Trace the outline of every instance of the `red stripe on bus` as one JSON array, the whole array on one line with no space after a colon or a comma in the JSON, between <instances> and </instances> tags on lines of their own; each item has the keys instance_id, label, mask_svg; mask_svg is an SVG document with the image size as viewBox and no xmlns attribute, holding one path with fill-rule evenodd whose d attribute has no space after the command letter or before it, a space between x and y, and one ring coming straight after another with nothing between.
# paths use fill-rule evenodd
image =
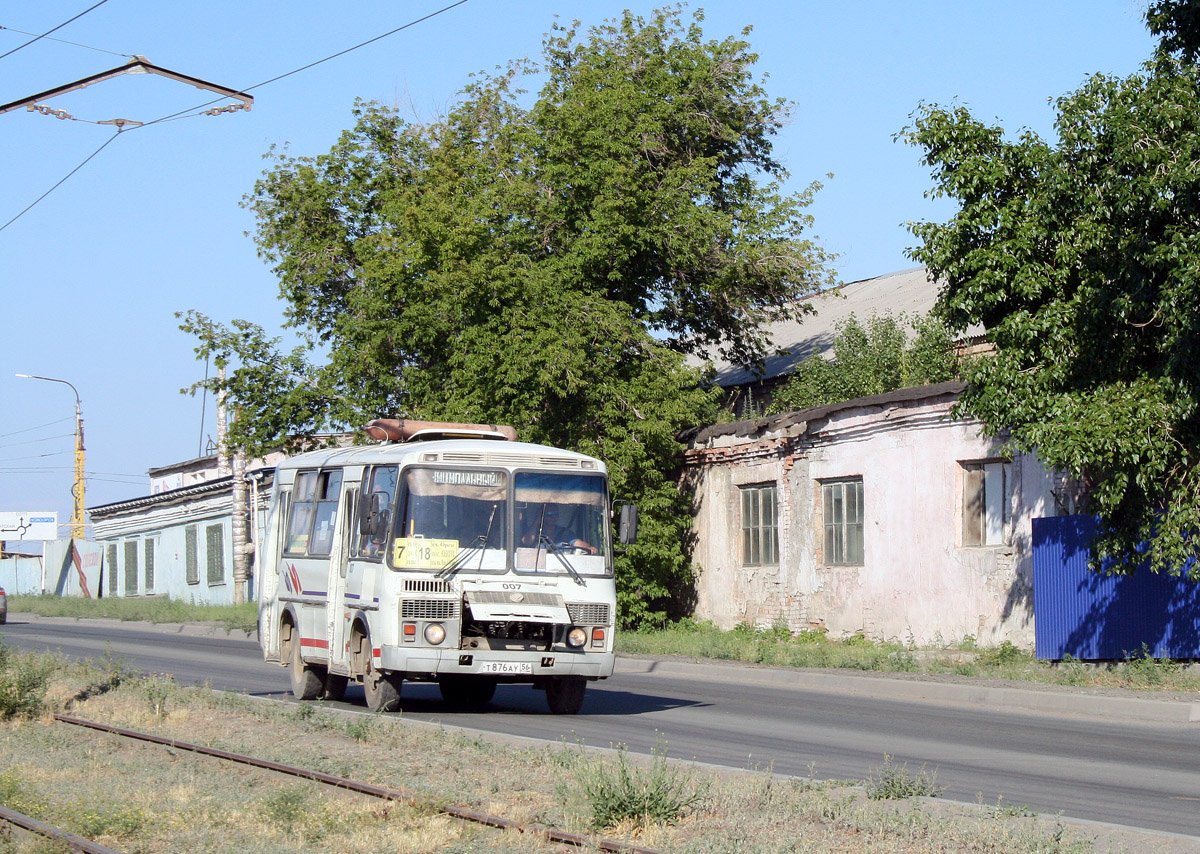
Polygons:
<instances>
[{"instance_id":1,"label":"red stripe on bus","mask_svg":"<svg viewBox=\"0 0 1200 854\"><path fill-rule=\"evenodd\" d=\"M307 638L301 638L301 647L328 648L328 641L323 639Z\"/></svg>"},{"instance_id":2,"label":"red stripe on bus","mask_svg":"<svg viewBox=\"0 0 1200 854\"><path fill-rule=\"evenodd\" d=\"M381 656L381 648L373 648L372 653L373 657L377 658Z\"/></svg>"}]
</instances>

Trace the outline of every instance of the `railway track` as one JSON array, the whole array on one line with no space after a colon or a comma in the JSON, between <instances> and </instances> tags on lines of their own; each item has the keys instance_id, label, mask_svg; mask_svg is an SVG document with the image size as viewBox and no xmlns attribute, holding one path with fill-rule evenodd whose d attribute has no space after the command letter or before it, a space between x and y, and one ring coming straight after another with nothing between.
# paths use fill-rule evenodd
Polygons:
<instances>
[{"instance_id":1,"label":"railway track","mask_svg":"<svg viewBox=\"0 0 1200 854\"><path fill-rule=\"evenodd\" d=\"M101 723L67 715L55 714L54 719L61 723L93 730L133 740L137 740L313 781L336 788L415 807L435 810L455 819L540 838L550 842L576 848L592 848L616 854L662 854L656 850L617 841L590 837L540 825L522 823L459 806L439 804L412 796L400 790L308 769ZM61 841L71 849L88 854L121 854L114 850L0 806L0 819L29 831Z\"/></svg>"}]
</instances>

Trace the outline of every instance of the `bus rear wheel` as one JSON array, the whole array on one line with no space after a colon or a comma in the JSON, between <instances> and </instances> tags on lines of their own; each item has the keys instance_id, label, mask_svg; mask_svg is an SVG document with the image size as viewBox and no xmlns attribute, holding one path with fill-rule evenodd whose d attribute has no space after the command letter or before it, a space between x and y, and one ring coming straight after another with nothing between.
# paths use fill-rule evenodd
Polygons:
<instances>
[{"instance_id":1,"label":"bus rear wheel","mask_svg":"<svg viewBox=\"0 0 1200 854\"><path fill-rule=\"evenodd\" d=\"M445 677L439 680L439 688L444 701L453 708L476 710L485 707L493 698L496 688L496 682L488 679L467 677Z\"/></svg>"},{"instance_id":2,"label":"bus rear wheel","mask_svg":"<svg viewBox=\"0 0 1200 854\"><path fill-rule=\"evenodd\" d=\"M552 678L546 689L547 703L552 714L573 715L579 712L583 703L587 685L586 681L582 679Z\"/></svg>"},{"instance_id":3,"label":"bus rear wheel","mask_svg":"<svg viewBox=\"0 0 1200 854\"><path fill-rule=\"evenodd\" d=\"M307 664L302 659L299 631L293 627L291 634L290 677L292 694L299 700L312 700L317 698L321 693L324 687L324 674L323 670Z\"/></svg>"},{"instance_id":4,"label":"bus rear wheel","mask_svg":"<svg viewBox=\"0 0 1200 854\"><path fill-rule=\"evenodd\" d=\"M390 712L398 709L401 691L402 679L398 674L377 670L372 664L368 664L366 672L363 676L364 692L368 708L372 711L383 712Z\"/></svg>"}]
</instances>

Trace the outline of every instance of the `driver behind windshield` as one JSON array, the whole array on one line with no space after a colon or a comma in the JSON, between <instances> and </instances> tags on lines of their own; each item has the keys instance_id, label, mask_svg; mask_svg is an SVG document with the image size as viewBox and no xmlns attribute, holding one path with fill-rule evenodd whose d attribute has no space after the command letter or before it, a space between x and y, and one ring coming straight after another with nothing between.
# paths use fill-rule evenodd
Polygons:
<instances>
[{"instance_id":1,"label":"driver behind windshield","mask_svg":"<svg viewBox=\"0 0 1200 854\"><path fill-rule=\"evenodd\" d=\"M577 509L572 506L553 503L540 504L531 502L523 512L521 523L524 527L521 537L521 545L531 547L549 545L557 549L577 550L578 552L595 555L599 550L582 538Z\"/></svg>"}]
</instances>

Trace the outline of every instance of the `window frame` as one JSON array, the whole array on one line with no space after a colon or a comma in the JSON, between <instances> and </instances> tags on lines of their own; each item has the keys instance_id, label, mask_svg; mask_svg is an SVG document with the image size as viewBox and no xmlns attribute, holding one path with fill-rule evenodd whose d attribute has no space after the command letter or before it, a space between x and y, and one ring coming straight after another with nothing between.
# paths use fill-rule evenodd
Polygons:
<instances>
[{"instance_id":1,"label":"window frame","mask_svg":"<svg viewBox=\"0 0 1200 854\"><path fill-rule=\"evenodd\" d=\"M865 484L861 476L819 480L822 529L822 565L833 567L852 567L865 565ZM847 486L851 488L847 499Z\"/></svg>"},{"instance_id":2,"label":"window frame","mask_svg":"<svg viewBox=\"0 0 1200 854\"><path fill-rule=\"evenodd\" d=\"M779 488L775 481L750 484L739 485L739 517L741 537L741 565L750 567L773 566L779 565Z\"/></svg>"},{"instance_id":3,"label":"window frame","mask_svg":"<svg viewBox=\"0 0 1200 854\"><path fill-rule=\"evenodd\" d=\"M1011 461L1003 458L989 458L978 460L959 461L962 472L961 505L961 543L963 548L1003 548L1012 544L1012 488Z\"/></svg>"},{"instance_id":4,"label":"window frame","mask_svg":"<svg viewBox=\"0 0 1200 854\"><path fill-rule=\"evenodd\" d=\"M205 525L205 556L207 587L225 586L226 582L225 574L224 535L225 529L223 523Z\"/></svg>"}]
</instances>

